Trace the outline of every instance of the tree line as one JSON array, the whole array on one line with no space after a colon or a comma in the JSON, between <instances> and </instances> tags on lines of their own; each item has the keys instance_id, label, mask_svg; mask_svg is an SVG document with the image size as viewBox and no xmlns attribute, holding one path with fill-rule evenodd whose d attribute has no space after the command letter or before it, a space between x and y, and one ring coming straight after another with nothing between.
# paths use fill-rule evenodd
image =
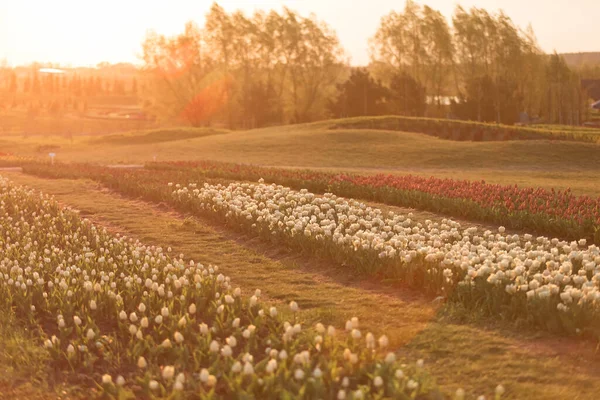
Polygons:
<instances>
[{"instance_id":1,"label":"tree line","mask_svg":"<svg viewBox=\"0 0 600 400\"><path fill-rule=\"evenodd\" d=\"M370 40L371 63L365 68L351 68L334 30L313 15L304 17L291 10L258 12L249 17L240 11L228 13L215 2L206 16L204 27L189 21L181 34L171 37L150 33L143 44L144 76L145 87L141 94L148 109L160 118L184 120L195 127L220 122L231 128L247 128L312 121L332 117L393 114L397 115L451 117L469 120L512 124L527 116L539 116L547 123L578 124L585 119L589 104L580 84L581 75L569 68L558 54L545 54L540 48L531 27L523 30L501 11L494 13L476 7L466 10L458 5L450 22L438 11L408 0L403 11L394 11L383 17L377 30Z\"/></svg>"},{"instance_id":2,"label":"tree line","mask_svg":"<svg viewBox=\"0 0 600 400\"><path fill-rule=\"evenodd\" d=\"M3 88L5 93L39 95L46 94L50 95L57 94L67 94L75 96L87 96L89 97L103 95L133 95L137 94L138 88L138 83L137 78L132 78L129 83L125 79L119 78L110 78L99 76L81 76L77 74L41 73L37 68L33 68L31 72L24 77L19 77L15 71L11 70L8 75L4 80Z\"/></svg>"}]
</instances>

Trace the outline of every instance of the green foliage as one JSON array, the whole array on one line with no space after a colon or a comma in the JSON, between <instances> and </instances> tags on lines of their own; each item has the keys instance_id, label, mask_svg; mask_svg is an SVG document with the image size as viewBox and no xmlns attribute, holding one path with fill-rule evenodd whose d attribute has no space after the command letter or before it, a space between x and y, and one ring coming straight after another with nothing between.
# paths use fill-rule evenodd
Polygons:
<instances>
[{"instance_id":1,"label":"green foliage","mask_svg":"<svg viewBox=\"0 0 600 400\"><path fill-rule=\"evenodd\" d=\"M426 106L426 92L424 87L407 73L401 72L393 75L391 79L389 94L390 102L389 106L390 114L398 114L408 116L420 117L424 115Z\"/></svg>"},{"instance_id":2,"label":"green foliage","mask_svg":"<svg viewBox=\"0 0 600 400\"><path fill-rule=\"evenodd\" d=\"M195 126L209 125L217 121L223 122L230 128L251 128L274 124L313 121L325 117L325 107L334 89L340 72L342 51L335 33L313 16L306 18L286 8L281 14L273 11L268 14L257 12L250 18L239 11L229 14L215 2L207 15L203 29L189 22L183 33L172 38L151 34L144 41L144 58L149 87L142 95L150 104L150 110L162 118L180 120Z\"/></svg>"},{"instance_id":3,"label":"green foliage","mask_svg":"<svg viewBox=\"0 0 600 400\"><path fill-rule=\"evenodd\" d=\"M389 94L385 87L379 82L374 80L366 69L362 68L356 68L351 71L351 74L347 81L338 85L339 94L335 102L329 106L333 115L339 118L361 116L384 115L387 109L386 100L389 100Z\"/></svg>"},{"instance_id":4,"label":"green foliage","mask_svg":"<svg viewBox=\"0 0 600 400\"><path fill-rule=\"evenodd\" d=\"M498 140L535 140L546 139L596 143L600 143L600 129L563 129L557 126L551 129L535 127L517 126L446 119L441 119L394 116L381 116L383 117L351 118L331 122L331 129L373 129L394 130L421 133L446 139L455 140L491 141Z\"/></svg>"}]
</instances>

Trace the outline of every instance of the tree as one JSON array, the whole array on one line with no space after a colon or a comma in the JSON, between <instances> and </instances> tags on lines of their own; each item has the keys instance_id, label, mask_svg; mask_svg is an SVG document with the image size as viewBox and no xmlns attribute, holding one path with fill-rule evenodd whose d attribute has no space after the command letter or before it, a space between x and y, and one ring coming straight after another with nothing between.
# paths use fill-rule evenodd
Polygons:
<instances>
[{"instance_id":1,"label":"tree","mask_svg":"<svg viewBox=\"0 0 600 400\"><path fill-rule=\"evenodd\" d=\"M445 94L453 64L453 42L448 23L441 13L427 6L422 7L409 0L401 13L393 11L382 19L377 32L371 40L371 53L372 61L378 66L377 70L381 74L387 74L386 81L391 82L392 76L402 80L408 75L433 98L438 99L438 107L441 107L441 96Z\"/></svg>"},{"instance_id":2,"label":"tree","mask_svg":"<svg viewBox=\"0 0 600 400\"><path fill-rule=\"evenodd\" d=\"M424 85L428 92L435 100L439 109L441 106L441 97L446 94L446 87L449 82L453 65L453 41L449 26L446 20L440 12L425 6L423 9L423 18L421 24L421 31L423 51L423 62L425 74Z\"/></svg>"},{"instance_id":3,"label":"tree","mask_svg":"<svg viewBox=\"0 0 600 400\"><path fill-rule=\"evenodd\" d=\"M199 126L209 124L211 120L227 103L230 82L227 75L214 68L213 60L203 52L204 42L199 28L194 23L188 23L183 33L174 37L169 38L152 33L148 35L143 45L145 66L143 71L147 78L148 86L142 95L149 105L149 111L162 118L175 119L182 119L194 126Z\"/></svg>"},{"instance_id":4,"label":"tree","mask_svg":"<svg viewBox=\"0 0 600 400\"><path fill-rule=\"evenodd\" d=\"M29 93L31 85L31 79L28 75L25 79L23 87L23 92L25 93Z\"/></svg>"},{"instance_id":5,"label":"tree","mask_svg":"<svg viewBox=\"0 0 600 400\"><path fill-rule=\"evenodd\" d=\"M282 40L282 56L289 71L289 80L291 84L292 111L291 118L293 122L304 122L316 119L322 116L322 111L328 100L328 91L333 90L342 70L341 59L343 52L336 35L328 26L316 20L314 16L303 18L286 8L283 17L285 22Z\"/></svg>"},{"instance_id":6,"label":"tree","mask_svg":"<svg viewBox=\"0 0 600 400\"><path fill-rule=\"evenodd\" d=\"M337 85L339 94L336 100L330 104L330 109L334 116L339 118L359 116L382 115L387 111L386 105L387 89L379 82L374 80L366 69L362 68L354 68L349 78L345 83Z\"/></svg>"},{"instance_id":7,"label":"tree","mask_svg":"<svg viewBox=\"0 0 600 400\"><path fill-rule=\"evenodd\" d=\"M41 92L41 86L39 76L37 69L33 71L33 73L32 93L36 95L40 94Z\"/></svg>"},{"instance_id":8,"label":"tree","mask_svg":"<svg viewBox=\"0 0 600 400\"><path fill-rule=\"evenodd\" d=\"M17 76L15 72L11 70L9 88L9 92L15 95L18 89Z\"/></svg>"},{"instance_id":9,"label":"tree","mask_svg":"<svg viewBox=\"0 0 600 400\"><path fill-rule=\"evenodd\" d=\"M214 3L206 17L204 30L189 23L184 34L174 38L166 38L155 34L148 36L144 45L145 76L153 89L144 91L147 99L151 98L154 104L164 103L164 107L154 107L156 112L167 118L173 118L173 110L190 101L190 90L198 92L205 86L213 88L209 93L218 94L219 106L211 109L212 117L224 120L230 128L243 127L248 128L273 123L309 121L325 117L327 102L333 93L343 67L340 61L343 52L334 32L314 17L305 18L286 8L281 15L273 11L268 14L257 12L251 18L238 11L231 14L226 13L220 6ZM197 102L198 107L205 109L204 102Z\"/></svg>"},{"instance_id":10,"label":"tree","mask_svg":"<svg viewBox=\"0 0 600 400\"><path fill-rule=\"evenodd\" d=\"M392 114L396 114L410 116L423 116L426 108L426 97L425 88L411 76L405 72L398 72L391 79L389 96L390 102L389 109Z\"/></svg>"},{"instance_id":11,"label":"tree","mask_svg":"<svg viewBox=\"0 0 600 400\"><path fill-rule=\"evenodd\" d=\"M547 113L549 122L563 124L580 124L584 118L586 99L585 95L582 91L580 78L577 74L570 70L563 58L555 52L549 57L546 74L548 85L547 91L548 101L548 108Z\"/></svg>"},{"instance_id":12,"label":"tree","mask_svg":"<svg viewBox=\"0 0 600 400\"><path fill-rule=\"evenodd\" d=\"M232 66L232 58L235 29L230 17L217 3L213 3L209 12L206 16L204 30L205 36L204 40L211 55L214 67L219 69L228 77ZM227 112L228 127L232 128L234 124L233 117L233 106L228 100L225 105ZM228 83L226 91L225 98L229 100L232 97L229 91L233 86Z\"/></svg>"},{"instance_id":13,"label":"tree","mask_svg":"<svg viewBox=\"0 0 600 400\"><path fill-rule=\"evenodd\" d=\"M421 32L421 9L413 0L407 0L404 11L399 13L394 11L381 19L380 25L374 37L370 40L371 48L371 56L373 60L382 61L392 66L398 71L404 71L411 74L418 81L422 73L421 68L421 61L423 57L423 48Z\"/></svg>"}]
</instances>

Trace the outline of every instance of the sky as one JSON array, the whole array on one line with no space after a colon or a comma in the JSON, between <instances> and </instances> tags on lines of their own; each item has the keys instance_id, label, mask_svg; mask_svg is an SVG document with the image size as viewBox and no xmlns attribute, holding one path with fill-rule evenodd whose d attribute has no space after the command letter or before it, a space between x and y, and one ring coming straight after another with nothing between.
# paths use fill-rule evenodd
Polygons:
<instances>
[{"instance_id":1,"label":"sky","mask_svg":"<svg viewBox=\"0 0 600 400\"><path fill-rule=\"evenodd\" d=\"M35 61L58 63L64 66L92 66L102 62L140 62L141 44L148 30L153 30L160 34L173 35L183 30L186 21L193 20L201 25L213 0L128 0L0 0L0 60L5 59L11 66L28 64ZM521 27L532 25L542 49L546 51L571 52L600 51L600 7L597 0L427 0L418 2L439 10L449 19L458 3L466 8L477 6L491 11L502 9ZM365 65L369 62L368 40L376 31L381 18L392 10L401 10L404 6L404 0L220 0L219 4L228 11L241 9L250 14L256 9L281 9L286 6L304 15L315 13L319 19L326 22L335 30L353 65Z\"/></svg>"}]
</instances>

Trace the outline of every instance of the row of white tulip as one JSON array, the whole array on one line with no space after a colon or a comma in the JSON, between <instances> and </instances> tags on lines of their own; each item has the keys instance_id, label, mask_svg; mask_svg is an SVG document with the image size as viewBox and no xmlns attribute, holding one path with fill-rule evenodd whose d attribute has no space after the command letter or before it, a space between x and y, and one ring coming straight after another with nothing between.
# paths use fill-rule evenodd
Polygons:
<instances>
[{"instance_id":1,"label":"row of white tulip","mask_svg":"<svg viewBox=\"0 0 600 400\"><path fill-rule=\"evenodd\" d=\"M463 227L460 223L447 219L438 222L413 220L412 214L404 215L383 211L360 202L327 194L319 196L304 190L296 191L284 186L236 182L228 185L174 185L173 195L175 199L192 210L219 216L230 222L263 235L279 238L306 250L313 250L320 254L325 252L364 272L393 277L431 292L458 299L467 305L478 307L484 303L495 306L492 311L503 309L506 316L525 317L550 328L578 332L584 329L593 334L600 323L600 250L596 245L586 246L586 241L568 242L553 238L508 234L502 226L495 232L474 227Z\"/></svg>"},{"instance_id":2,"label":"row of white tulip","mask_svg":"<svg viewBox=\"0 0 600 400\"><path fill-rule=\"evenodd\" d=\"M0 176L0 307L10 310L25 324L39 326L44 333L39 344L48 350L55 369L88 373L100 382L97 396L156 398L175 396L202 398L326 398L351 399L374 398L410 398L436 390L423 368L423 362L403 363L390 351L387 337L360 331L357 318L350 319L341 333L332 326L303 327L298 321L298 306L294 301L283 311L260 303L261 291L257 290L245 296L239 288L232 288L230 279L220 273L218 267L200 265L159 247L146 246L125 236L115 236L83 219L74 211L60 208L53 199L16 186ZM456 396L461 399L465 392L459 391Z\"/></svg>"}]
</instances>

